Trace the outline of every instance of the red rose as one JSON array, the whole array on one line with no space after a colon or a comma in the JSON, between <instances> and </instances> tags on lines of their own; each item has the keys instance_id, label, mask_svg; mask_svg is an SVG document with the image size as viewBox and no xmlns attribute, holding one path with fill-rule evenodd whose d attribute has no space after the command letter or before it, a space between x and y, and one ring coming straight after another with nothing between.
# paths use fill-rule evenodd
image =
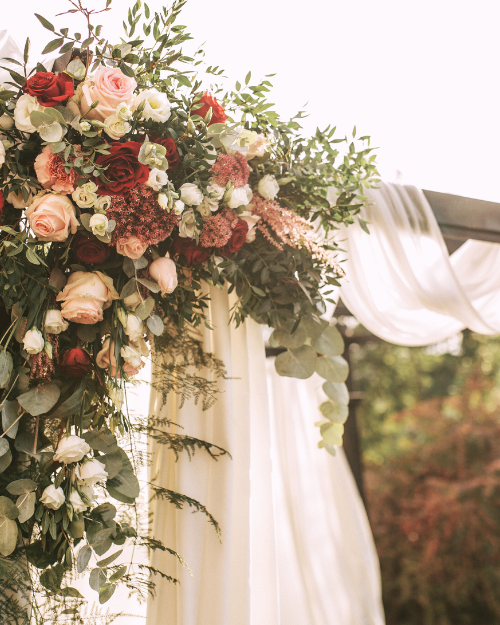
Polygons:
<instances>
[{"instance_id":1,"label":"red rose","mask_svg":"<svg viewBox=\"0 0 500 625\"><path fill-rule=\"evenodd\" d=\"M103 174L109 182L105 182L98 178L94 180L99 187L98 192L101 195L107 195L116 196L126 194L130 189L146 182L149 176L149 169L147 165L143 165L138 161L138 157L141 147L140 143L134 141L130 141L125 143L114 142L110 143L108 147L110 154L106 155L102 155L96 159L96 163L103 167L107 167Z\"/></svg>"},{"instance_id":2,"label":"red rose","mask_svg":"<svg viewBox=\"0 0 500 625\"><path fill-rule=\"evenodd\" d=\"M110 255L110 247L106 244L93 237L88 237L78 232L72 240L72 248L76 257L80 262L87 263L97 263L99 264L105 262Z\"/></svg>"},{"instance_id":3,"label":"red rose","mask_svg":"<svg viewBox=\"0 0 500 625\"><path fill-rule=\"evenodd\" d=\"M5 199L2 191L0 191L0 216L3 215L3 208Z\"/></svg>"},{"instance_id":4,"label":"red rose","mask_svg":"<svg viewBox=\"0 0 500 625\"><path fill-rule=\"evenodd\" d=\"M64 353L60 360L60 367L63 374L77 378L85 377L89 370L90 358L86 352L79 348L74 348Z\"/></svg>"},{"instance_id":5,"label":"red rose","mask_svg":"<svg viewBox=\"0 0 500 625\"><path fill-rule=\"evenodd\" d=\"M64 73L57 75L51 72L36 72L26 83L23 88L24 92L36 97L39 103L45 107L54 107L62 103L74 95L73 81L68 75Z\"/></svg>"},{"instance_id":6,"label":"red rose","mask_svg":"<svg viewBox=\"0 0 500 625\"><path fill-rule=\"evenodd\" d=\"M166 148L166 152L165 157L167 159L169 166L169 171L173 171L178 165L180 161L180 157L175 143L172 138L166 137L156 137L151 139L151 141L160 145Z\"/></svg>"},{"instance_id":7,"label":"red rose","mask_svg":"<svg viewBox=\"0 0 500 625\"><path fill-rule=\"evenodd\" d=\"M205 248L200 245L198 245L194 239L190 239L183 237L178 237L174 243L174 252L177 254L183 254L187 261L187 266L189 267L200 264L206 261L212 252L211 248Z\"/></svg>"},{"instance_id":8,"label":"red rose","mask_svg":"<svg viewBox=\"0 0 500 625\"><path fill-rule=\"evenodd\" d=\"M204 119L210 108L212 108L212 116L209 125L220 123L225 123L227 120L227 116L222 106L218 102L214 96L207 92L204 92L200 99L196 102L195 106L204 105L192 112L195 114L200 116Z\"/></svg>"},{"instance_id":9,"label":"red rose","mask_svg":"<svg viewBox=\"0 0 500 625\"><path fill-rule=\"evenodd\" d=\"M234 228L230 239L227 244L219 249L220 253L225 256L229 256L239 251L245 242L249 227L247 222L239 218L238 221Z\"/></svg>"}]
</instances>

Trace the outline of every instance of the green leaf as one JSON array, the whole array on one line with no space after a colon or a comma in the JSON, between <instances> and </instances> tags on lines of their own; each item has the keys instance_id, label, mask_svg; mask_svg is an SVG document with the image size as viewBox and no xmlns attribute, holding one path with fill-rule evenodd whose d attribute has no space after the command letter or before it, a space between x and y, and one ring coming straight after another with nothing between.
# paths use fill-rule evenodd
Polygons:
<instances>
[{"instance_id":1,"label":"green leaf","mask_svg":"<svg viewBox=\"0 0 500 625\"><path fill-rule=\"evenodd\" d=\"M17 519L19 515L19 511L13 502L8 498L4 496L0 496L0 517L4 517L8 519L13 520Z\"/></svg>"},{"instance_id":2,"label":"green leaf","mask_svg":"<svg viewBox=\"0 0 500 625\"><path fill-rule=\"evenodd\" d=\"M110 576L109 581L111 583L115 582L123 577L127 570L127 566L123 565L118 569Z\"/></svg>"},{"instance_id":3,"label":"green leaf","mask_svg":"<svg viewBox=\"0 0 500 625\"><path fill-rule=\"evenodd\" d=\"M100 520L104 523L108 523L112 521L115 517L117 513L116 507L112 503L107 502L98 506L92 510L91 514L92 518Z\"/></svg>"},{"instance_id":4,"label":"green leaf","mask_svg":"<svg viewBox=\"0 0 500 625\"><path fill-rule=\"evenodd\" d=\"M342 438L344 430L343 425L335 423L328 423L330 424L325 424L320 427L320 431L323 438L326 444L331 445L342 445Z\"/></svg>"},{"instance_id":5,"label":"green leaf","mask_svg":"<svg viewBox=\"0 0 500 625\"><path fill-rule=\"evenodd\" d=\"M55 28L54 27L47 19L36 13L34 14L44 27L45 28L50 31L54 32Z\"/></svg>"},{"instance_id":6,"label":"green leaf","mask_svg":"<svg viewBox=\"0 0 500 625\"><path fill-rule=\"evenodd\" d=\"M137 292L137 283L135 279L136 278L131 278L124 286L120 293L120 299L125 299L125 298L130 296Z\"/></svg>"},{"instance_id":7,"label":"green leaf","mask_svg":"<svg viewBox=\"0 0 500 625\"><path fill-rule=\"evenodd\" d=\"M135 73L133 69L128 65L124 64L126 63L120 62L119 67L123 73L127 76L135 78Z\"/></svg>"},{"instance_id":8,"label":"green leaf","mask_svg":"<svg viewBox=\"0 0 500 625\"><path fill-rule=\"evenodd\" d=\"M63 568L61 564L57 564L43 572L40 577L40 583L46 588L54 592L60 590L61 585L64 572Z\"/></svg>"},{"instance_id":9,"label":"green leaf","mask_svg":"<svg viewBox=\"0 0 500 625\"><path fill-rule=\"evenodd\" d=\"M96 325L78 324L77 327L77 335L79 339L85 343L92 343L95 339L99 333L99 331Z\"/></svg>"},{"instance_id":10,"label":"green leaf","mask_svg":"<svg viewBox=\"0 0 500 625\"><path fill-rule=\"evenodd\" d=\"M120 449L123 465L122 470L111 480L107 479L106 487L112 496L121 501L115 494L123 495L129 499L136 499L140 492L140 488L138 480L134 473L133 468L127 455L122 449ZM109 488L113 489L114 495L109 490Z\"/></svg>"},{"instance_id":11,"label":"green leaf","mask_svg":"<svg viewBox=\"0 0 500 625\"><path fill-rule=\"evenodd\" d=\"M349 405L349 392L346 385L343 383L339 383L325 382L322 388L326 395L335 403L345 405Z\"/></svg>"},{"instance_id":12,"label":"green leaf","mask_svg":"<svg viewBox=\"0 0 500 625\"><path fill-rule=\"evenodd\" d=\"M107 567L107 566L113 562L123 553L123 549L120 549L120 550L111 555L104 559L99 561L96 563L98 567L103 568Z\"/></svg>"},{"instance_id":13,"label":"green leaf","mask_svg":"<svg viewBox=\"0 0 500 625\"><path fill-rule=\"evenodd\" d=\"M147 288L154 293L158 293L160 290L160 286L156 283L146 279L141 278L137 278L137 282L138 282Z\"/></svg>"},{"instance_id":14,"label":"green leaf","mask_svg":"<svg viewBox=\"0 0 500 625\"><path fill-rule=\"evenodd\" d=\"M47 44L47 45L42 52L42 54L47 54L55 50L61 46L62 46L64 42L64 38L62 37L63 38L58 38L53 40Z\"/></svg>"},{"instance_id":15,"label":"green leaf","mask_svg":"<svg viewBox=\"0 0 500 625\"><path fill-rule=\"evenodd\" d=\"M150 315L155 305L155 300L149 296L147 299L139 304L133 313L137 316L142 320L147 319Z\"/></svg>"},{"instance_id":16,"label":"green leaf","mask_svg":"<svg viewBox=\"0 0 500 625\"><path fill-rule=\"evenodd\" d=\"M99 593L99 604L103 604L109 600L115 592L116 588L116 584L110 584L106 583L101 586Z\"/></svg>"},{"instance_id":17,"label":"green leaf","mask_svg":"<svg viewBox=\"0 0 500 625\"><path fill-rule=\"evenodd\" d=\"M136 269L140 270L145 268L148 266L148 262L146 258L143 256L141 257L132 261L135 268Z\"/></svg>"},{"instance_id":18,"label":"green leaf","mask_svg":"<svg viewBox=\"0 0 500 625\"><path fill-rule=\"evenodd\" d=\"M19 426L19 421L15 423L18 418L17 409L17 403L9 400L5 400L2 412L2 427L4 432L6 432L6 436L10 438L15 439Z\"/></svg>"},{"instance_id":19,"label":"green leaf","mask_svg":"<svg viewBox=\"0 0 500 625\"><path fill-rule=\"evenodd\" d=\"M87 567L90 560L92 553L92 548L88 545L84 545L80 550L78 554L77 561L77 569L78 573L82 573Z\"/></svg>"},{"instance_id":20,"label":"green leaf","mask_svg":"<svg viewBox=\"0 0 500 625\"><path fill-rule=\"evenodd\" d=\"M147 327L154 335L159 336L163 335L164 329L164 324L161 318L157 315L153 315L147 319Z\"/></svg>"},{"instance_id":21,"label":"green leaf","mask_svg":"<svg viewBox=\"0 0 500 625\"><path fill-rule=\"evenodd\" d=\"M289 350L277 356L275 360L275 367L278 374L282 376L299 378L300 379L308 379L315 371L317 357L314 349L309 346L305 345L296 349Z\"/></svg>"},{"instance_id":22,"label":"green leaf","mask_svg":"<svg viewBox=\"0 0 500 625\"><path fill-rule=\"evenodd\" d=\"M330 401L326 401L321 404L319 408L324 417L330 421L335 423L339 423L344 424L348 416L348 406L340 404L335 404Z\"/></svg>"},{"instance_id":23,"label":"green leaf","mask_svg":"<svg viewBox=\"0 0 500 625\"><path fill-rule=\"evenodd\" d=\"M54 383L45 384L39 385L18 396L17 401L24 410L33 416L36 416L47 413L57 402L60 396L60 391L59 386Z\"/></svg>"},{"instance_id":24,"label":"green leaf","mask_svg":"<svg viewBox=\"0 0 500 625\"><path fill-rule=\"evenodd\" d=\"M50 416L50 418L57 418L59 419L66 418L75 414L79 413L86 385L85 380L82 380L78 387L71 396L58 407Z\"/></svg>"},{"instance_id":25,"label":"green leaf","mask_svg":"<svg viewBox=\"0 0 500 625\"><path fill-rule=\"evenodd\" d=\"M311 317L306 315L301 320L301 326L306 330L307 336L313 339L317 339L328 326L328 322L322 319L318 318L316 320Z\"/></svg>"},{"instance_id":26,"label":"green leaf","mask_svg":"<svg viewBox=\"0 0 500 625\"><path fill-rule=\"evenodd\" d=\"M19 496L35 491L37 488L37 484L33 480L29 479L19 479L8 484L7 490L10 494Z\"/></svg>"},{"instance_id":27,"label":"green leaf","mask_svg":"<svg viewBox=\"0 0 500 625\"><path fill-rule=\"evenodd\" d=\"M16 502L16 506L19 511L19 515L18 519L19 523L23 523L28 520L33 516L35 511L36 497L36 492L28 492L20 495Z\"/></svg>"},{"instance_id":28,"label":"green leaf","mask_svg":"<svg viewBox=\"0 0 500 625\"><path fill-rule=\"evenodd\" d=\"M16 548L18 535L18 526L16 522L5 517L0 517L0 554L5 557L9 556Z\"/></svg>"},{"instance_id":29,"label":"green leaf","mask_svg":"<svg viewBox=\"0 0 500 625\"><path fill-rule=\"evenodd\" d=\"M6 454L10 451L10 446L8 442L4 437L0 438L0 457L4 456Z\"/></svg>"},{"instance_id":30,"label":"green leaf","mask_svg":"<svg viewBox=\"0 0 500 625\"><path fill-rule=\"evenodd\" d=\"M300 347L307 341L307 335L305 330L300 326L292 333L291 333L293 322L292 322L286 326L275 329L272 335L272 343L291 349L295 349Z\"/></svg>"},{"instance_id":31,"label":"green leaf","mask_svg":"<svg viewBox=\"0 0 500 625\"><path fill-rule=\"evenodd\" d=\"M4 472L10 465L12 461L13 457L9 448L9 451L0 457L0 473Z\"/></svg>"},{"instance_id":32,"label":"green leaf","mask_svg":"<svg viewBox=\"0 0 500 625\"><path fill-rule=\"evenodd\" d=\"M72 587L66 587L61 589L56 593L61 596L68 597L79 598L84 599L83 595L76 589Z\"/></svg>"},{"instance_id":33,"label":"green leaf","mask_svg":"<svg viewBox=\"0 0 500 625\"><path fill-rule=\"evenodd\" d=\"M13 367L13 360L11 354L5 350L0 351L0 388L6 388L8 385Z\"/></svg>"},{"instance_id":34,"label":"green leaf","mask_svg":"<svg viewBox=\"0 0 500 625\"><path fill-rule=\"evenodd\" d=\"M347 379L348 373L348 364L340 355L333 358L322 356L317 359L316 370L319 375L330 382L337 383L342 383Z\"/></svg>"},{"instance_id":35,"label":"green leaf","mask_svg":"<svg viewBox=\"0 0 500 625\"><path fill-rule=\"evenodd\" d=\"M341 355L344 350L344 341L339 331L333 326L328 326L320 336L311 342L312 347L318 352L326 356L333 357Z\"/></svg>"},{"instance_id":36,"label":"green leaf","mask_svg":"<svg viewBox=\"0 0 500 625\"><path fill-rule=\"evenodd\" d=\"M123 467L123 463L119 447L116 451L109 453L99 457L99 461L103 462L105 465L108 479L112 479L121 471Z\"/></svg>"},{"instance_id":37,"label":"green leaf","mask_svg":"<svg viewBox=\"0 0 500 625\"><path fill-rule=\"evenodd\" d=\"M99 430L92 430L84 432L82 436L84 439L92 449L100 451L104 453L110 453L116 451L117 447L117 443L116 438L109 429L103 429Z\"/></svg>"},{"instance_id":38,"label":"green leaf","mask_svg":"<svg viewBox=\"0 0 500 625\"><path fill-rule=\"evenodd\" d=\"M27 248L26 253L26 257L29 262L36 265L40 265L40 261L37 256L35 252L31 248Z\"/></svg>"}]
</instances>

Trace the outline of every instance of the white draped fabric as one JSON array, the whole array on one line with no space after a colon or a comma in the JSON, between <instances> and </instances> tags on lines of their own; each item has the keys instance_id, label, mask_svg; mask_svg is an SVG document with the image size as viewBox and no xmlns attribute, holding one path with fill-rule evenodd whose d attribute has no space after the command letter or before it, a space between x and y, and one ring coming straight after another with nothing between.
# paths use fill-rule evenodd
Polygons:
<instances>
[{"instance_id":1,"label":"white draped fabric","mask_svg":"<svg viewBox=\"0 0 500 625\"><path fill-rule=\"evenodd\" d=\"M344 250L347 259L343 266L347 276L340 290L340 296L351 313L372 333L392 343L411 346L426 345L442 341L465 328L484 334L500 334L500 244L469 240L449 257L437 220L422 191L414 187L382 183L379 189L370 190L367 194L370 202L362 211L363 218L369 222L370 235L366 234L357 223L341 230L337 239Z\"/></svg>"},{"instance_id":2,"label":"white draped fabric","mask_svg":"<svg viewBox=\"0 0 500 625\"><path fill-rule=\"evenodd\" d=\"M221 383L222 393L214 407L205 412L191 402L179 409L177 398L172 395L164 407L158 394L152 393L150 413L167 417L185 428L180 430L173 425L171 429L215 443L229 450L233 458L223 457L216 462L199 450L191 461L184 453L176 463L174 455L155 443L151 447L154 461L149 474L160 485L188 495L202 502L221 524L223 544L203 516L188 509L178 510L160 499L151 504L152 534L184 557L193 574L171 555L155 551L151 564L181 581L180 586L158 580L158 595L148 603L148 622L174 625L384 625L378 563L365 512L342 452L335 458L317 447L317 406L322 402L319 378L303 381L278 378L271 363L266 364L262 328L250 320L236 330L228 324L230 299L225 291L211 289L210 314L215 330L203 330L205 348L223 360L231 378ZM267 396L266 367L271 400Z\"/></svg>"}]
</instances>

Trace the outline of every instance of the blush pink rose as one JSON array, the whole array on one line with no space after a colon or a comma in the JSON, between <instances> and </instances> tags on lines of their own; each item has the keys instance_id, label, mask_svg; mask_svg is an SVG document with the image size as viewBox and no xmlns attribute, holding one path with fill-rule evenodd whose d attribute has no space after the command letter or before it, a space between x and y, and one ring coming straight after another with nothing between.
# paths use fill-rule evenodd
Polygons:
<instances>
[{"instance_id":1,"label":"blush pink rose","mask_svg":"<svg viewBox=\"0 0 500 625\"><path fill-rule=\"evenodd\" d=\"M134 103L134 91L137 86L136 80L132 77L128 77L118 68L110 68L100 67L97 71L94 77L83 83L81 91L82 95L80 103L81 114L85 114L89 109L92 103L99 99L99 103L96 108L90 111L87 117L98 121L103 121L108 117L114 114L119 104L124 103L131 109Z\"/></svg>"},{"instance_id":2,"label":"blush pink rose","mask_svg":"<svg viewBox=\"0 0 500 625\"><path fill-rule=\"evenodd\" d=\"M141 238L135 236L131 236L127 238L122 238L118 239L116 245L116 249L118 253L127 257L131 259L137 259L142 257L148 246L147 242L146 242Z\"/></svg>"},{"instance_id":3,"label":"blush pink rose","mask_svg":"<svg viewBox=\"0 0 500 625\"><path fill-rule=\"evenodd\" d=\"M161 289L162 294L168 294L173 292L178 283L176 265L172 259L163 257L159 257L150 264L149 271L151 278L157 282Z\"/></svg>"},{"instance_id":4,"label":"blush pink rose","mask_svg":"<svg viewBox=\"0 0 500 625\"><path fill-rule=\"evenodd\" d=\"M30 206L26 209L25 214L29 221L30 226L37 238L41 241L53 241L58 242L65 241L68 237L70 230L73 235L77 231L78 223L75 213L75 209L72 203L66 195L49 193L35 199Z\"/></svg>"},{"instance_id":5,"label":"blush pink rose","mask_svg":"<svg viewBox=\"0 0 500 625\"><path fill-rule=\"evenodd\" d=\"M62 316L69 321L84 324L94 324L103 320L103 309L109 308L113 300L120 298L114 287L112 279L108 276L98 271L92 272L78 271L71 274L65 287L57 296L56 300L62 302L61 309Z\"/></svg>"},{"instance_id":6,"label":"blush pink rose","mask_svg":"<svg viewBox=\"0 0 500 625\"><path fill-rule=\"evenodd\" d=\"M41 153L35 158L34 166L38 180L45 189L50 189L62 194L70 194L75 191L78 175L76 170L72 169L67 174L65 170L65 160L58 154L52 153L51 147L48 145L43 148Z\"/></svg>"},{"instance_id":7,"label":"blush pink rose","mask_svg":"<svg viewBox=\"0 0 500 625\"><path fill-rule=\"evenodd\" d=\"M116 357L116 347L115 342L110 343L110 338L106 338L102 346L102 348L98 353L96 357L96 362L97 366L103 369L106 369L112 377L120 377L120 372L118 369ZM141 365L134 366L124 360L122 368L126 375L130 377L136 375L141 370L145 363L141 361Z\"/></svg>"}]
</instances>

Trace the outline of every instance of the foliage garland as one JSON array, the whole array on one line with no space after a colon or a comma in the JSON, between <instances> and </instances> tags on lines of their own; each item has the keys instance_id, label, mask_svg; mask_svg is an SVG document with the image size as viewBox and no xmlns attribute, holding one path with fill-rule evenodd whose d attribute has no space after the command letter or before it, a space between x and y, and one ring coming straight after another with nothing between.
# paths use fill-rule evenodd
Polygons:
<instances>
[{"instance_id":1,"label":"foliage garland","mask_svg":"<svg viewBox=\"0 0 500 625\"><path fill-rule=\"evenodd\" d=\"M227 289L237 295L230 319L238 326L248 317L274 328L270 345L283 348L275 363L279 374L304 378L316 371L326 379L320 445L331 451L341 440L348 400L343 383L347 374L341 338L335 327L320 319L343 272L335 259L337 247L331 236L340 225L354 223L364 200L363 190L378 181L368 137L335 138L335 128L318 129L310 140L301 136L301 113L284 123L267 100L270 78L252 86L250 71L234 91L204 91L199 75L221 76L222 70L204 64L202 50L188 58L181 48L191 38L176 20L186 0L176 0L171 8L154 14L138 0L128 13L123 42L112 46L91 21L99 12L86 9L79 0L69 0L71 12L85 17L88 37L57 28L38 14L42 26L55 35L43 52L61 54L52 73L40 63L30 70L28 38L23 60L5 59L11 79L0 93L1 228L0 253L4 332L0 342L1 433L0 439L0 579L9 579L16 566L32 594L31 618L48 623L66 613L82 624L86 618L78 608L82 595L67 583L75 569L82 574L96 558L88 580L104 604L122 582L135 592L154 590L151 574L166 576L144 565L131 568L115 562L122 551L103 557L113 545L122 546L127 539L180 556L133 525L122 507L133 507L139 492L134 451L136 433L145 432L177 454L202 449L215 458L227 452L207 442L180 435L167 435L162 420L132 421L126 408L126 384L143 366L151 345L163 356L157 390L203 401L205 409L215 400L217 385L191 373L193 367L210 367L217 378L225 376L224 364L204 352L196 330L203 323L209 328L204 284ZM202 511L218 531L217 522L200 502L151 484L155 496ZM2 599L3 622L14 622L25 609L22 597ZM119 503L95 505L95 487ZM45 614L36 601L36 590L45 593Z\"/></svg>"}]
</instances>

